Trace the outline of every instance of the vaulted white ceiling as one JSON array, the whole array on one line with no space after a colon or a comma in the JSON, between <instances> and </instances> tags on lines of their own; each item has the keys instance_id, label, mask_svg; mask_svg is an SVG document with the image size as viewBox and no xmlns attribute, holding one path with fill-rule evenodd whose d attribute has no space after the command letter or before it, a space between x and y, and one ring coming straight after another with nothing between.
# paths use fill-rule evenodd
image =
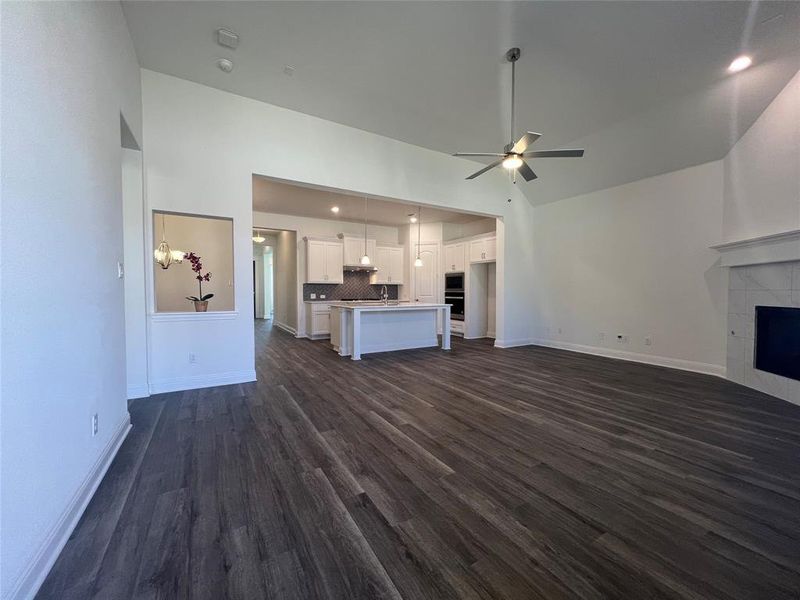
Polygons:
<instances>
[{"instance_id":1,"label":"vaulted white ceiling","mask_svg":"<svg viewBox=\"0 0 800 600\"><path fill-rule=\"evenodd\" d=\"M509 140L509 68L502 56L511 45L523 49L517 72L517 138L526 128L543 134L534 149L585 146L584 159L541 159L532 164L540 179L530 183L518 182L530 200L539 204L722 158L800 67L800 3L794 2L417 2L124 2L123 6L141 66L439 151L500 151ZM236 51L216 45L214 31L221 26L239 33L242 42ZM752 54L756 65L733 77L725 68L741 52ZM235 70L227 75L214 66L218 57L233 59ZM286 65L295 68L293 76L283 73Z\"/></svg>"}]
</instances>

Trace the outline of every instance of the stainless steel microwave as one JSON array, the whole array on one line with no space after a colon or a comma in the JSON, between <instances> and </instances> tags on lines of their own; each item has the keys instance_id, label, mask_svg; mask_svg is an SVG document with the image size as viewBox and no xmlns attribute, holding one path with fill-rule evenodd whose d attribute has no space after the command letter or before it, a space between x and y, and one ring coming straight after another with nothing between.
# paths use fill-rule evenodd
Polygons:
<instances>
[{"instance_id":1,"label":"stainless steel microwave","mask_svg":"<svg viewBox=\"0 0 800 600\"><path fill-rule=\"evenodd\" d=\"M464 273L449 273L445 275L445 293L455 291L464 291Z\"/></svg>"}]
</instances>

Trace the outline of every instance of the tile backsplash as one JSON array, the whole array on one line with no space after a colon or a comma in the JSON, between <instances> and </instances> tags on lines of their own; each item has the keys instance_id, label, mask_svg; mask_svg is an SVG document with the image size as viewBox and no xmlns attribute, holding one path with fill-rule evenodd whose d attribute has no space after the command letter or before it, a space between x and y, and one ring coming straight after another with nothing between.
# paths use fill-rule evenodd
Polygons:
<instances>
[{"instance_id":1,"label":"tile backsplash","mask_svg":"<svg viewBox=\"0 0 800 600\"><path fill-rule=\"evenodd\" d=\"M316 300L320 300L320 295L325 293L325 300L339 300L347 298L366 299L380 299L381 284L371 285L369 281L370 277L369 272L345 271L343 275L344 280L343 284L303 284L303 300L311 300L310 294L316 294ZM399 298L397 285L386 285L389 299L395 299Z\"/></svg>"},{"instance_id":2,"label":"tile backsplash","mask_svg":"<svg viewBox=\"0 0 800 600\"><path fill-rule=\"evenodd\" d=\"M727 378L736 382L800 405L800 382L754 368L754 334L755 306L777 306L800 307L800 261L729 268L729 273L727 349Z\"/></svg>"}]
</instances>

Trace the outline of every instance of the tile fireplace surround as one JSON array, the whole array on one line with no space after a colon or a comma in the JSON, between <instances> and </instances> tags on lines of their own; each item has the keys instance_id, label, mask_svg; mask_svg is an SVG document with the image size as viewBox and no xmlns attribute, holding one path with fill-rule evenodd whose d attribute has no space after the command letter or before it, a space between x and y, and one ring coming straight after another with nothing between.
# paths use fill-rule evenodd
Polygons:
<instances>
[{"instance_id":1,"label":"tile fireplace surround","mask_svg":"<svg viewBox=\"0 0 800 600\"><path fill-rule=\"evenodd\" d=\"M727 375L728 379L796 404L800 404L800 382L753 368L755 306L773 306L800 307L800 260L795 261L741 266L732 266L729 271L727 362Z\"/></svg>"}]
</instances>

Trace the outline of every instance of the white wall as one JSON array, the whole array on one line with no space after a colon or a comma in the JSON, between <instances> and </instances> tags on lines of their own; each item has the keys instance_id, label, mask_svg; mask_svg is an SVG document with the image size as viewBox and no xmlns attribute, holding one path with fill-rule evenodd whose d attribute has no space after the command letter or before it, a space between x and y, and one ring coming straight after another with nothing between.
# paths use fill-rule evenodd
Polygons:
<instances>
[{"instance_id":1,"label":"white wall","mask_svg":"<svg viewBox=\"0 0 800 600\"><path fill-rule=\"evenodd\" d=\"M298 302L298 234L294 231L280 231L277 236L277 243L274 250L274 322L296 332L298 324L298 312L297 308Z\"/></svg>"},{"instance_id":2,"label":"white wall","mask_svg":"<svg viewBox=\"0 0 800 600\"><path fill-rule=\"evenodd\" d=\"M442 237L445 242L452 240L481 234L485 233L494 232L496 228L496 220L491 218L483 218L459 224L449 223L442 223Z\"/></svg>"},{"instance_id":3,"label":"white wall","mask_svg":"<svg viewBox=\"0 0 800 600\"><path fill-rule=\"evenodd\" d=\"M124 282L117 277L117 261L123 261L121 112L141 143L140 72L119 3L2 2L2 174L2 375L0 408L2 413L0 593L3 598L31 597L72 528L128 426L126 396ZM99 414L99 434L91 435L91 415ZM43 252L43 235L54 237Z\"/></svg>"},{"instance_id":4,"label":"white wall","mask_svg":"<svg viewBox=\"0 0 800 600\"><path fill-rule=\"evenodd\" d=\"M800 72L798 72L749 129L738 141L724 160L724 208L723 241L736 241L800 228Z\"/></svg>"},{"instance_id":5,"label":"white wall","mask_svg":"<svg viewBox=\"0 0 800 600\"><path fill-rule=\"evenodd\" d=\"M255 287L254 299L255 307L255 318L260 319L265 318L265 253L266 247L259 244L253 243L253 252Z\"/></svg>"},{"instance_id":6,"label":"white wall","mask_svg":"<svg viewBox=\"0 0 800 600\"><path fill-rule=\"evenodd\" d=\"M500 245L506 244L508 280L505 297L498 297L498 336L529 338L530 311L528 305L529 274L533 249L531 234L532 207L501 173L490 173L470 182L464 179L475 163L179 79L143 69L143 102L147 148L145 160L147 198L151 208L225 216L234 218L237 305L252 294L252 284L246 270L250 270L253 173L308 184L505 217L512 222L498 236ZM151 323L152 364L162 369L157 375L164 378L175 377L185 369L185 358L191 344L202 358L208 383L254 376L253 320L251 311L242 311L231 321ZM297 140L314 136L312 146L297 146ZM502 287L503 263L498 264L498 288Z\"/></svg>"},{"instance_id":7,"label":"white wall","mask_svg":"<svg viewBox=\"0 0 800 600\"><path fill-rule=\"evenodd\" d=\"M720 374L724 373L725 353L726 272L717 266L719 255L708 247L720 240L722 217L722 162L718 161L537 207L534 212L534 294L539 330L538 337L545 343ZM629 343L617 343L616 334L629 335ZM645 345L645 336L652 336L653 345Z\"/></svg>"},{"instance_id":8,"label":"white wall","mask_svg":"<svg viewBox=\"0 0 800 600\"><path fill-rule=\"evenodd\" d=\"M124 267L126 369L127 395L128 399L148 396L147 334L146 325L145 268L151 268L151 261L145 262L143 177L142 152L123 148L122 153L122 191L124 234Z\"/></svg>"},{"instance_id":9,"label":"white wall","mask_svg":"<svg viewBox=\"0 0 800 600\"><path fill-rule=\"evenodd\" d=\"M274 293L273 289L274 285L274 246L265 247L263 257L264 269L263 277L264 283L264 305L263 312L266 319L272 318L274 309Z\"/></svg>"}]
</instances>

